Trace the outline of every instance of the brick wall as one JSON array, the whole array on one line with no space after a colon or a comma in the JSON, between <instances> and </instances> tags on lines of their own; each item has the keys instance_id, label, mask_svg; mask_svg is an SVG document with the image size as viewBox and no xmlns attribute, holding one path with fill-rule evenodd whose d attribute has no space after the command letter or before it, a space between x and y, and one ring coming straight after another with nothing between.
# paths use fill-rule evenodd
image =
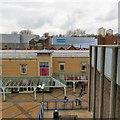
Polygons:
<instances>
[{"instance_id":1,"label":"brick wall","mask_svg":"<svg viewBox=\"0 0 120 120\"><path fill-rule=\"evenodd\" d=\"M23 60L25 59L21 60L20 59L18 60L13 59L10 59L6 60L2 60L2 75L5 76L37 76L37 70L36 72L37 67L36 69L37 65L36 60L29 60L31 59L27 60ZM27 66L27 74L24 74L24 75L20 73L20 64L26 64Z\"/></svg>"},{"instance_id":2,"label":"brick wall","mask_svg":"<svg viewBox=\"0 0 120 120\"><path fill-rule=\"evenodd\" d=\"M65 64L65 71L63 71L67 73L71 72L75 72L73 73L77 72L81 72L81 67L82 63L81 65L82 61L83 63L87 63L86 67L87 66L86 72L88 73L88 64L89 58L85 58L87 57L83 58L84 57L79 58L73 58L75 57L71 58L73 57L69 58L65 57L67 58L53 58L53 73L58 72L60 72L59 68L59 64L60 62L64 62Z\"/></svg>"}]
</instances>

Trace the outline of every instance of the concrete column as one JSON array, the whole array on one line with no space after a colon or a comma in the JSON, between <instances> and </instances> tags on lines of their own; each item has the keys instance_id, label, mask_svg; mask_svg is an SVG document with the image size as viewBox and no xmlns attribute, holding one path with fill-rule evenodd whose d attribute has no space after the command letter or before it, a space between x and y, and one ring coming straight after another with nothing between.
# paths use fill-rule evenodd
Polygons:
<instances>
[{"instance_id":1,"label":"concrete column","mask_svg":"<svg viewBox=\"0 0 120 120\"><path fill-rule=\"evenodd\" d=\"M90 106L92 105L90 105L91 91L91 73L92 59L92 46L90 46L89 56L90 54L89 63L89 73L88 86L88 110L90 113Z\"/></svg>"},{"instance_id":2,"label":"concrete column","mask_svg":"<svg viewBox=\"0 0 120 120\"><path fill-rule=\"evenodd\" d=\"M73 81L73 92L75 92L75 81Z\"/></svg>"},{"instance_id":3,"label":"concrete column","mask_svg":"<svg viewBox=\"0 0 120 120\"><path fill-rule=\"evenodd\" d=\"M20 89L20 87L18 87L18 92Z\"/></svg>"},{"instance_id":4,"label":"concrete column","mask_svg":"<svg viewBox=\"0 0 120 120\"><path fill-rule=\"evenodd\" d=\"M96 78L97 64L97 46L95 46L94 49L94 64L93 77L93 118L95 118L95 114L96 102Z\"/></svg>"},{"instance_id":5,"label":"concrete column","mask_svg":"<svg viewBox=\"0 0 120 120\"><path fill-rule=\"evenodd\" d=\"M99 92L100 90L99 99L99 118L102 118L103 116L103 99L104 95L103 97L104 82L104 73L105 59L105 47L101 47L101 55L100 60L101 58L100 65L100 87Z\"/></svg>"},{"instance_id":6,"label":"concrete column","mask_svg":"<svg viewBox=\"0 0 120 120\"><path fill-rule=\"evenodd\" d=\"M28 87L26 88L27 90L28 92Z\"/></svg>"},{"instance_id":7,"label":"concrete column","mask_svg":"<svg viewBox=\"0 0 120 120\"><path fill-rule=\"evenodd\" d=\"M117 87L116 83L117 73L117 60L118 52L118 48L114 47L113 49L112 47L112 65L111 69L112 67L111 72L111 83L110 98L110 109L109 118L115 118L116 104L116 95Z\"/></svg>"},{"instance_id":8,"label":"concrete column","mask_svg":"<svg viewBox=\"0 0 120 120\"><path fill-rule=\"evenodd\" d=\"M5 94L5 88L3 88L3 101L5 102L6 101Z\"/></svg>"},{"instance_id":9,"label":"concrete column","mask_svg":"<svg viewBox=\"0 0 120 120\"><path fill-rule=\"evenodd\" d=\"M36 88L34 88L34 100L36 100Z\"/></svg>"},{"instance_id":10,"label":"concrete column","mask_svg":"<svg viewBox=\"0 0 120 120\"><path fill-rule=\"evenodd\" d=\"M66 87L64 87L64 96L68 96L66 94Z\"/></svg>"}]
</instances>

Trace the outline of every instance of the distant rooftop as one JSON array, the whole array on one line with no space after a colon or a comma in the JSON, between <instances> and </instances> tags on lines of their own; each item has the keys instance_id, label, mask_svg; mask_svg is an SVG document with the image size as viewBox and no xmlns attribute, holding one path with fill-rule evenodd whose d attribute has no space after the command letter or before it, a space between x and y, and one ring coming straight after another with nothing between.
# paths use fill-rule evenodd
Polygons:
<instances>
[{"instance_id":1,"label":"distant rooftop","mask_svg":"<svg viewBox=\"0 0 120 120\"><path fill-rule=\"evenodd\" d=\"M75 47L84 48L89 48L90 45L97 45L97 39L96 39L93 37L53 37L52 40L52 45L58 44L63 45L74 45Z\"/></svg>"}]
</instances>

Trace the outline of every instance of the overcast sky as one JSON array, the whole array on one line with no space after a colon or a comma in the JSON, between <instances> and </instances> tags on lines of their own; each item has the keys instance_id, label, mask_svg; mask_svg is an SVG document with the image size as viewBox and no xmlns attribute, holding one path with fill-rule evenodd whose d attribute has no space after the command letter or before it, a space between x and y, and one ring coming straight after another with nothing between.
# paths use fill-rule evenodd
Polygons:
<instances>
[{"instance_id":1,"label":"overcast sky","mask_svg":"<svg viewBox=\"0 0 120 120\"><path fill-rule=\"evenodd\" d=\"M98 29L98 28L103 27L106 29L110 29L110 28L114 30L114 33L117 33L118 29L118 1L120 0L29 0L29 2L26 0L1 0L0 5L0 28L0 33L10 33L13 31L18 31L18 32L24 29L29 29L33 31L33 33L41 35L45 33L45 32L49 32L51 35L56 34L64 34L67 32L66 31L75 29L79 28L87 31L85 32L88 33L92 33L96 34ZM7 1L12 1L10 2Z\"/></svg>"}]
</instances>

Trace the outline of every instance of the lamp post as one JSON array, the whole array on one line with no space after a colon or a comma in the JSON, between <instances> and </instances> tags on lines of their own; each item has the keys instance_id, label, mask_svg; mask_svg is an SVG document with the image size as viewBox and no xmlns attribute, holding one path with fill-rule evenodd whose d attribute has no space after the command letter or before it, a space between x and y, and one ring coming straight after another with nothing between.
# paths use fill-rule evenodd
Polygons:
<instances>
[{"instance_id":1,"label":"lamp post","mask_svg":"<svg viewBox=\"0 0 120 120\"><path fill-rule=\"evenodd\" d=\"M42 102L44 102L44 90L45 84L42 84L42 87L41 85L37 86L42 90Z\"/></svg>"},{"instance_id":2,"label":"lamp post","mask_svg":"<svg viewBox=\"0 0 120 120\"><path fill-rule=\"evenodd\" d=\"M42 84L42 87L41 85L37 86L42 90L42 107L43 105L42 110L42 118L44 118L44 90L45 84Z\"/></svg>"}]
</instances>

